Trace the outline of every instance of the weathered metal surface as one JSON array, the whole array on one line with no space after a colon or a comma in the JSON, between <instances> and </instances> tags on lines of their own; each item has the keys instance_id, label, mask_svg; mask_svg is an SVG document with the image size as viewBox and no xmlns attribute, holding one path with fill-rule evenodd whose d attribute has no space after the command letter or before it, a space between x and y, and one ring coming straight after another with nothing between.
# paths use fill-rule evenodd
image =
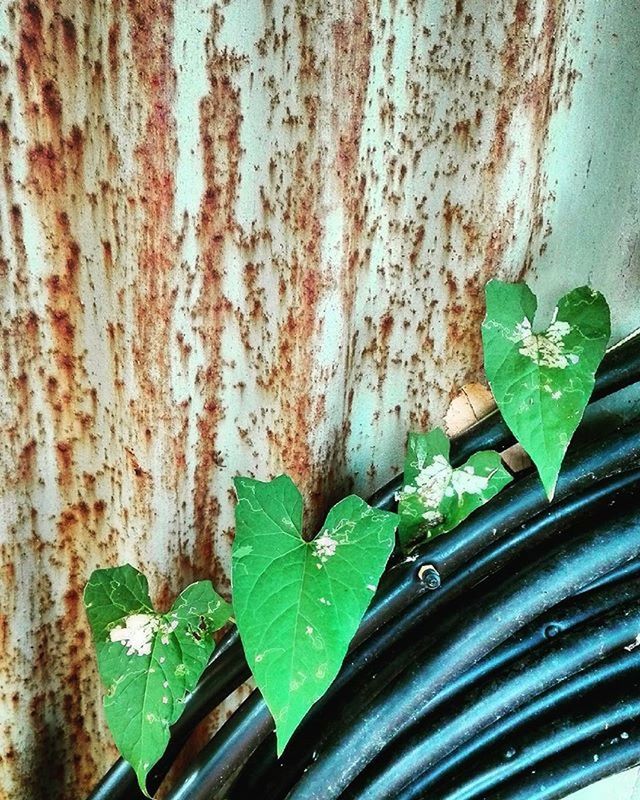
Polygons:
<instances>
[{"instance_id":1,"label":"weathered metal surface","mask_svg":"<svg viewBox=\"0 0 640 800\"><path fill-rule=\"evenodd\" d=\"M455 0L284 2L276 0L5 0L0 5L0 233L2 622L0 796L14 798L81 798L115 755L100 710L98 681L81 606L81 591L91 569L129 560L147 571L158 602L165 603L188 581L209 575L226 591L232 519L231 476L240 472L266 476L286 469L305 488L311 524L345 490L370 491L399 467L406 428L439 422L457 387L481 376L479 324L483 311L482 287L488 276L529 277L546 302L566 288L589 279L609 297L619 336L638 324L639 271L640 119L637 72L640 49L640 8L637 3L590 3L585 0Z\"/></svg>"}]
</instances>

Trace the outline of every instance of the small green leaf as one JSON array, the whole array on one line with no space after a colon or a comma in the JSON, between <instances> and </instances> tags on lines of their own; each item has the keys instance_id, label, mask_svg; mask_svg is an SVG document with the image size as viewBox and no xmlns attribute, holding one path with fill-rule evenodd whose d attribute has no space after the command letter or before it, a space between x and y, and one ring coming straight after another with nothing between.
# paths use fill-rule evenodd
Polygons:
<instances>
[{"instance_id":1,"label":"small green leaf","mask_svg":"<svg viewBox=\"0 0 640 800\"><path fill-rule=\"evenodd\" d=\"M550 325L544 333L533 333L533 324L537 306L536 297L525 284L509 284L492 279L486 286L486 315L482 328L486 373L496 401L506 423L535 463L549 500L553 497L558 474L569 443L582 417L595 383L595 373L604 355L610 334L610 313L605 299L600 293L588 287L576 288L559 300Z\"/></svg>"},{"instance_id":2,"label":"small green leaf","mask_svg":"<svg viewBox=\"0 0 640 800\"><path fill-rule=\"evenodd\" d=\"M169 728L181 715L185 698L194 688L214 649L213 633L227 622L231 608L214 590L209 580L194 583L181 593L167 614L159 614L152 609L146 577L128 564L119 567L94 571L85 589L84 600L96 650L100 675L107 688L104 704L107 721L119 751L135 770L141 790L147 797L146 780L149 771L162 755L169 741Z\"/></svg>"},{"instance_id":3,"label":"small green leaf","mask_svg":"<svg viewBox=\"0 0 640 800\"><path fill-rule=\"evenodd\" d=\"M502 465L499 454L493 451L483 451L473 454L462 467L453 469L449 463L450 443L443 431L437 428L426 434L409 433L404 472L404 486L398 495L399 537L402 547L406 549L424 539L429 539L454 528L474 511L500 492L512 479L510 474Z\"/></svg>"},{"instance_id":4,"label":"small green leaf","mask_svg":"<svg viewBox=\"0 0 640 800\"><path fill-rule=\"evenodd\" d=\"M374 510L358 497L350 495L332 508L319 535L309 543L302 538L302 496L289 477L282 475L267 483L242 477L234 480L238 499L236 510L236 530L232 553L232 579L235 617L248 662L260 690L275 720L279 754L311 706L323 695L337 674L353 637L377 587L378 582L393 548L397 516L389 512Z\"/></svg>"}]
</instances>

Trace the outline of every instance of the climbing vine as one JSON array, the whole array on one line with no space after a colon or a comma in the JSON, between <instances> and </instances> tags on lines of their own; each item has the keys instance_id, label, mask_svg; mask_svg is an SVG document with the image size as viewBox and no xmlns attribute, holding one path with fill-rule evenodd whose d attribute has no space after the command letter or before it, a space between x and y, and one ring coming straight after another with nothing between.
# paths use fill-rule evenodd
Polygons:
<instances>
[{"instance_id":1,"label":"climbing vine","mask_svg":"<svg viewBox=\"0 0 640 800\"><path fill-rule=\"evenodd\" d=\"M460 468L450 466L448 438L438 428L428 433L409 433L403 484L397 496L398 514L374 509L355 495L343 499L331 509L319 533L311 540L302 534L303 497L286 474L265 482L246 477L236 478L236 529L232 552L232 607L217 595L209 580L194 583L181 593L168 613L153 610L145 577L130 565L94 571L86 587L84 600L96 650L99 673L106 688L104 704L107 721L121 754L134 767L142 791L147 795L146 778L168 744L171 725L180 717L186 698L196 685L214 650L213 634L234 616L249 667L274 719L280 754L310 707L325 693L335 678L396 544L405 551L450 531L513 480L496 451L475 452ZM610 332L609 310L603 295L586 286L576 289L561 298L546 332L533 333L537 299L526 285L491 280L486 287L487 311L482 330L486 374L502 417L537 468L548 498L552 498L563 458L593 390L596 371L604 355Z\"/></svg>"}]
</instances>

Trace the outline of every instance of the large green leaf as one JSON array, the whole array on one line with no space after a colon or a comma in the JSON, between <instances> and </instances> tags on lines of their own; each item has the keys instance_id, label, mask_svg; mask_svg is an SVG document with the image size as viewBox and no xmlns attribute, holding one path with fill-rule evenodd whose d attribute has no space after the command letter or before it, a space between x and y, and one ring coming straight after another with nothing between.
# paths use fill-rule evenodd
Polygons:
<instances>
[{"instance_id":1,"label":"large green leaf","mask_svg":"<svg viewBox=\"0 0 640 800\"><path fill-rule=\"evenodd\" d=\"M525 284L509 284L492 279L486 286L486 316L482 328L486 374L498 406L506 423L535 463L549 499L553 497L558 474L569 443L580 421L594 387L595 373L604 355L610 334L610 317L608 305L601 294L588 287L580 287L568 293L559 302L550 325L544 333L532 333L537 304L536 297Z\"/></svg>"},{"instance_id":2,"label":"large green leaf","mask_svg":"<svg viewBox=\"0 0 640 800\"><path fill-rule=\"evenodd\" d=\"M302 497L289 477L282 475L267 483L242 477L235 480L238 501L236 509L236 530L232 553L232 578L235 618L250 668L275 721L279 754L309 708L322 696L336 676L393 548L397 516L389 512L374 510L358 497L350 495L332 508L319 535L308 543L302 536Z\"/></svg>"},{"instance_id":3,"label":"large green leaf","mask_svg":"<svg viewBox=\"0 0 640 800\"><path fill-rule=\"evenodd\" d=\"M194 688L214 649L213 633L227 622L231 607L217 595L209 581L194 583L181 593L167 614L159 614L152 609L146 577L129 565L119 567L94 571L85 589L84 600L97 654L99 672L107 690L104 706L108 724L120 753L134 768L142 791L147 795L146 780L149 771L163 753L169 741L169 726L179 718L186 695Z\"/></svg>"},{"instance_id":4,"label":"large green leaf","mask_svg":"<svg viewBox=\"0 0 640 800\"><path fill-rule=\"evenodd\" d=\"M474 511L500 492L512 479L510 474L502 465L499 454L493 451L481 451L472 455L463 466L455 469L449 463L450 443L443 431L437 428L428 433L409 433L404 472L404 485L398 495L399 535L401 545L406 549L422 540L429 539L454 528Z\"/></svg>"}]
</instances>

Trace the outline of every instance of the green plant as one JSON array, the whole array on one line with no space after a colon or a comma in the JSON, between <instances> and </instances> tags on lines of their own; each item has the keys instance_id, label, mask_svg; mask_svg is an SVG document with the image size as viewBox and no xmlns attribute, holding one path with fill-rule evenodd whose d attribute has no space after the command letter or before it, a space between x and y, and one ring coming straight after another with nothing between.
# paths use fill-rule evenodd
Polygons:
<instances>
[{"instance_id":1,"label":"green plant","mask_svg":"<svg viewBox=\"0 0 640 800\"><path fill-rule=\"evenodd\" d=\"M236 531L232 555L232 580L236 621L247 659L258 686L275 719L279 754L313 703L322 696L337 674L353 637L377 587L378 582L393 548L397 519L395 514L373 509L357 496L348 496L332 508L319 534L309 542L302 537L302 496L290 478L282 475L269 483L240 477L234 481L238 498L236 510Z\"/></svg>"},{"instance_id":2,"label":"green plant","mask_svg":"<svg viewBox=\"0 0 640 800\"><path fill-rule=\"evenodd\" d=\"M104 704L107 720L118 749L134 768L142 791L146 794L146 776L165 750L169 740L169 726L179 718L185 697L194 688L214 649L213 633L229 621L230 606L217 595L209 581L194 583L181 593L168 613L158 613L152 608L146 577L129 565L94 571L85 589L84 601L96 649L100 675L107 688Z\"/></svg>"},{"instance_id":3,"label":"green plant","mask_svg":"<svg viewBox=\"0 0 640 800\"><path fill-rule=\"evenodd\" d=\"M404 469L404 485L397 498L400 519L398 529L400 544L405 548L453 529L475 510L486 503L511 481L512 477L502 464L499 454L493 451L483 451L473 454L463 466L454 469L449 462L450 442L441 429L437 428L426 434L409 433Z\"/></svg>"},{"instance_id":4,"label":"green plant","mask_svg":"<svg viewBox=\"0 0 640 800\"><path fill-rule=\"evenodd\" d=\"M275 721L279 754L310 707L325 693L337 674L393 550L395 530L403 549L448 532L512 481L497 452L482 450L457 469L449 464L449 440L439 428L427 433L409 433L403 486L398 494L398 515L373 509L357 496L347 497L332 508L318 536L307 541L302 534L303 501L300 492L286 474L267 482L237 477L236 533L231 554L234 614L249 666ZM165 615L153 610L145 577L130 565L94 571L85 589L85 603L97 653L100 675L107 688L104 703L108 723L120 752L133 766L145 795L147 774L167 747L170 725L179 718L186 695L193 690L214 649L213 633L228 622L232 610L206 580L186 588ZM604 354L609 335L609 311L603 296L584 286L562 298L546 333L532 333L537 301L527 286L491 281L486 286L487 312L482 331L487 377L504 420L536 464L548 497L552 497L561 462L593 389L595 372Z\"/></svg>"},{"instance_id":5,"label":"green plant","mask_svg":"<svg viewBox=\"0 0 640 800\"><path fill-rule=\"evenodd\" d=\"M602 295L588 287L576 288L560 299L547 331L534 334L532 328L537 306L536 297L525 284L509 284L493 279L486 286L486 317L482 326L486 374L497 404L506 423L536 465L549 500L553 496L560 467L570 441L582 417L594 386L595 373L604 355L610 334L610 317L608 305Z\"/></svg>"}]
</instances>

